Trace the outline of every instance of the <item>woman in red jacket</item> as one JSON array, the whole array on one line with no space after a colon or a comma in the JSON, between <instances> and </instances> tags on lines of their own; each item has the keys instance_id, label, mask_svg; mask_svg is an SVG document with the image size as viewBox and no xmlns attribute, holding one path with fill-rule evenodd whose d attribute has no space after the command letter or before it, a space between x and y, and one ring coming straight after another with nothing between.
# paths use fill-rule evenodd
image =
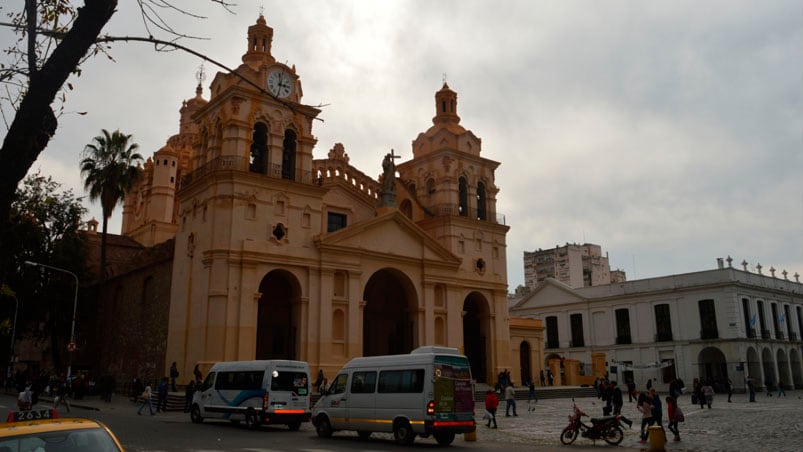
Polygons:
<instances>
[{"instance_id":1,"label":"woman in red jacket","mask_svg":"<svg viewBox=\"0 0 803 452\"><path fill-rule=\"evenodd\" d=\"M485 409L490 416L488 420L487 426L491 428L491 422L493 422L493 426L492 428L496 429L497 427L496 416L495 416L499 403L496 393L492 390L488 390L486 394L485 401Z\"/></svg>"}]
</instances>

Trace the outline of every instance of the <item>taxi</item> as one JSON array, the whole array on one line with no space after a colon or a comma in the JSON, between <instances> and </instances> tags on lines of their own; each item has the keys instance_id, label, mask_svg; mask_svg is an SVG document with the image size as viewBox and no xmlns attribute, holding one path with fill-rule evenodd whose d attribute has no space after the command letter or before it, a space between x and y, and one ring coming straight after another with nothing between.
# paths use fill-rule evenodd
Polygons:
<instances>
[{"instance_id":1,"label":"taxi","mask_svg":"<svg viewBox=\"0 0 803 452\"><path fill-rule=\"evenodd\" d=\"M111 430L99 421L81 418L59 418L55 410L24 410L10 413L6 423L0 424L0 452L121 452L125 450Z\"/></svg>"}]
</instances>

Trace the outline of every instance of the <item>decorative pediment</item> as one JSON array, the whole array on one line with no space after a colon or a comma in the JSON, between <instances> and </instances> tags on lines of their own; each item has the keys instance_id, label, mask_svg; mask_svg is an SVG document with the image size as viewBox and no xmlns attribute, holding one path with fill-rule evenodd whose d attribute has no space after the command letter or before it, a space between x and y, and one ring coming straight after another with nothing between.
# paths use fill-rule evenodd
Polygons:
<instances>
[{"instance_id":1,"label":"decorative pediment","mask_svg":"<svg viewBox=\"0 0 803 452\"><path fill-rule=\"evenodd\" d=\"M354 224L341 230L317 237L316 243L322 252L329 250L347 254L372 254L403 259L424 260L436 265L443 265L458 268L462 260L433 239L399 211L394 210L388 213L363 222Z\"/></svg>"},{"instance_id":2,"label":"decorative pediment","mask_svg":"<svg viewBox=\"0 0 803 452\"><path fill-rule=\"evenodd\" d=\"M531 308L539 308L543 307L564 305L586 301L586 298L578 294L570 287L552 278L548 278L540 283L533 291L528 294L510 310L514 313L522 313Z\"/></svg>"}]
</instances>

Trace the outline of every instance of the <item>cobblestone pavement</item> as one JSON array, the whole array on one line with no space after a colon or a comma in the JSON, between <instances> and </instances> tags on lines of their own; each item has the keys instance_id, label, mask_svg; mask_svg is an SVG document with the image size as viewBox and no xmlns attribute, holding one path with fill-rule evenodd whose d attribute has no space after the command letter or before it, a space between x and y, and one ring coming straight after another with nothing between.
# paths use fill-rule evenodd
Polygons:
<instances>
[{"instance_id":1,"label":"cobblestone pavement","mask_svg":"<svg viewBox=\"0 0 803 452\"><path fill-rule=\"evenodd\" d=\"M726 395L716 395L711 408L701 409L699 405L691 405L690 394L682 395L679 403L684 412L685 420L679 427L681 442L672 442L672 433L667 431L668 441L665 446L667 451L803 451L803 391L788 391L786 397L769 396L757 394L755 403L749 403L745 394L733 394L732 403L728 403ZM478 422L477 441L497 441L526 442L543 446L560 444L560 432L568 423L568 417L572 412L572 399L545 399L533 404L534 411L528 411L528 401L517 401L518 416L504 417L505 401L500 401L497 417L498 429L488 429L480 418L483 408L481 403L476 409ZM624 428L625 436L620 446L628 449L647 450L649 443L641 445L639 435L641 417L634 404L625 400L622 414L633 421L632 429ZM574 401L580 409L591 416L598 417L602 415L602 402L595 398L579 398ZM581 446L591 446L594 442L579 436L574 444ZM612 448L602 441L596 441L597 446ZM587 417L584 422L591 424Z\"/></svg>"}]
</instances>

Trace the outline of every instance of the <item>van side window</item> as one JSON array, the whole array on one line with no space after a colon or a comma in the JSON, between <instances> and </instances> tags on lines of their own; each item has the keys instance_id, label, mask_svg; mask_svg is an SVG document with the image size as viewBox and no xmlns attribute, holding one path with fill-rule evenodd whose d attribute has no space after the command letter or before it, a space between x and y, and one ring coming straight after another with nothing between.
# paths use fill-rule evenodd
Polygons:
<instances>
[{"instance_id":1,"label":"van side window","mask_svg":"<svg viewBox=\"0 0 803 452\"><path fill-rule=\"evenodd\" d=\"M354 372L352 378L351 393L374 393L376 385L376 371L368 371L366 372Z\"/></svg>"},{"instance_id":2,"label":"van side window","mask_svg":"<svg viewBox=\"0 0 803 452\"><path fill-rule=\"evenodd\" d=\"M226 371L218 373L216 389L221 390L261 390L264 371Z\"/></svg>"},{"instance_id":3,"label":"van side window","mask_svg":"<svg viewBox=\"0 0 803 452\"><path fill-rule=\"evenodd\" d=\"M379 393L423 393L424 369L412 369L410 370L400 370L384 371L380 372L378 390Z\"/></svg>"},{"instance_id":4,"label":"van side window","mask_svg":"<svg viewBox=\"0 0 803 452\"><path fill-rule=\"evenodd\" d=\"M333 382L330 387L329 394L337 394L344 393L346 389L347 380L348 376L347 374L339 374Z\"/></svg>"},{"instance_id":5,"label":"van side window","mask_svg":"<svg viewBox=\"0 0 803 452\"><path fill-rule=\"evenodd\" d=\"M306 372L298 372L282 370L272 377L270 388L273 391L281 391L294 392L300 395L308 395L309 385Z\"/></svg>"}]
</instances>

